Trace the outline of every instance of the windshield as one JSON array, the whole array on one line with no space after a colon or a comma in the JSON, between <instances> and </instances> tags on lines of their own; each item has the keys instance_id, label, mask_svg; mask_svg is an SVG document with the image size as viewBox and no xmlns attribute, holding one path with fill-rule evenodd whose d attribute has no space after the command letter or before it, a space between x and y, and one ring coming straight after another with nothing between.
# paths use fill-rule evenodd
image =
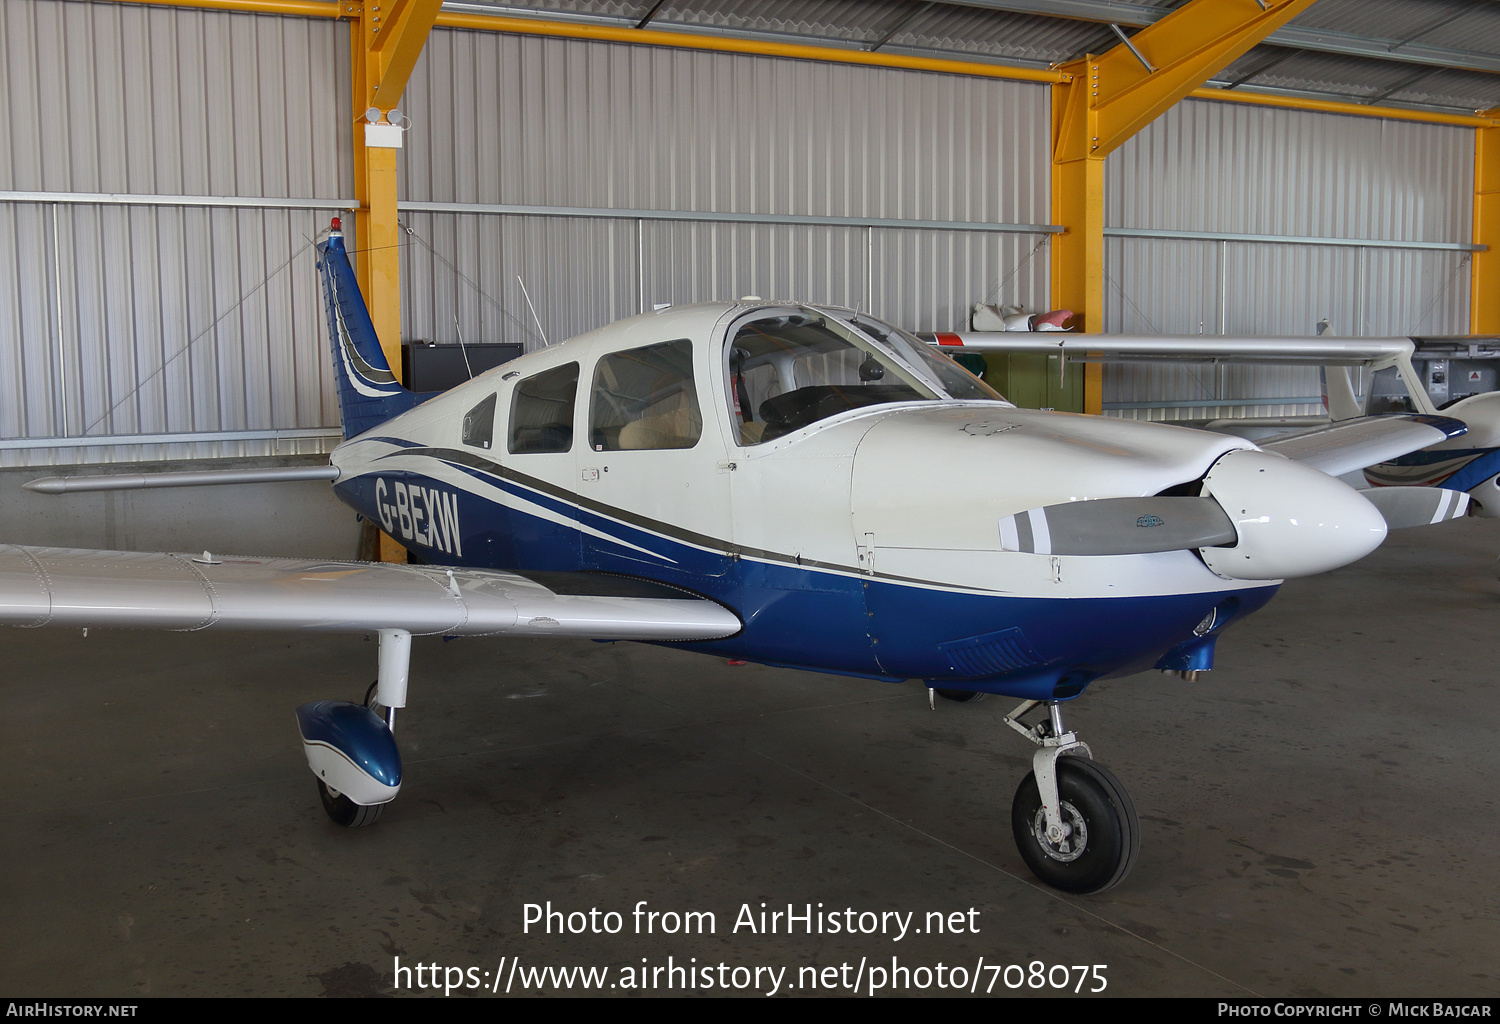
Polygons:
<instances>
[{"instance_id":1,"label":"windshield","mask_svg":"<svg viewBox=\"0 0 1500 1024\"><path fill-rule=\"evenodd\" d=\"M738 324L727 339L725 355L730 406L742 445L761 444L843 411L884 403L937 400L947 397L999 400L999 396L960 368L935 353L923 354L924 344L879 321L859 319L859 331L835 317L812 309L803 308L764 312Z\"/></svg>"},{"instance_id":2,"label":"windshield","mask_svg":"<svg viewBox=\"0 0 1500 1024\"><path fill-rule=\"evenodd\" d=\"M933 383L948 396L956 399L1004 401L1005 399L976 376L910 333L865 314L855 314L850 318L856 326L888 345L900 356L922 369L934 379Z\"/></svg>"}]
</instances>

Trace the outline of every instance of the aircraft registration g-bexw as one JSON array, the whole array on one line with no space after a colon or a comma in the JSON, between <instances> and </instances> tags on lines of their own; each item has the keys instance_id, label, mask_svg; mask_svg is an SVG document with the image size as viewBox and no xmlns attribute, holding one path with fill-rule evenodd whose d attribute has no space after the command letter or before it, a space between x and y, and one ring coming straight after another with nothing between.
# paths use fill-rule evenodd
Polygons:
<instances>
[{"instance_id":1,"label":"aircraft registration g-bexw","mask_svg":"<svg viewBox=\"0 0 1500 1024\"><path fill-rule=\"evenodd\" d=\"M1319 469L1234 437L1159 425L1018 409L919 339L860 312L760 300L664 307L520 357L434 398L406 392L387 368L336 229L319 248L346 439L323 470L341 498L406 546L424 564L396 565L0 547L0 621L21 625L378 630L381 641L373 704L325 701L297 709L304 747L329 815L343 825L370 825L401 786L394 710L406 706L411 633L587 637L669 643L724 657L894 682L916 679L955 699L986 691L1021 700L1004 721L1037 748L1012 806L1011 829L1026 864L1046 883L1077 894L1104 890L1123 878L1139 848L1139 823L1123 786L1062 723L1061 708L1096 679L1155 668L1189 675L1210 668L1219 633L1270 600L1282 579L1330 570L1360 558L1383 541L1388 523L1365 498L1329 475L1461 433L1457 420L1412 416L1356 421L1295 450L1298 459L1317 453ZM119 477L33 482L42 491L121 485ZM204 474L165 474L129 485L211 482Z\"/></svg>"}]
</instances>

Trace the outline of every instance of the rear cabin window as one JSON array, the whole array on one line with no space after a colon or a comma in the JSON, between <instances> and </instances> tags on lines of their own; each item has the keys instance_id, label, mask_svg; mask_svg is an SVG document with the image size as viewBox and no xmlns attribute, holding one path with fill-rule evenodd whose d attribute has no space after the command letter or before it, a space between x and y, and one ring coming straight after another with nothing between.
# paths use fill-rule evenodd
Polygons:
<instances>
[{"instance_id":1,"label":"rear cabin window","mask_svg":"<svg viewBox=\"0 0 1500 1024\"><path fill-rule=\"evenodd\" d=\"M510 420L508 449L511 454L556 453L570 451L572 444L575 400L580 366L575 362L542 372L519 382L514 386Z\"/></svg>"},{"instance_id":2,"label":"rear cabin window","mask_svg":"<svg viewBox=\"0 0 1500 1024\"><path fill-rule=\"evenodd\" d=\"M468 412L463 418L462 441L466 445L487 449L492 448L494 420L497 398L496 394L491 394Z\"/></svg>"},{"instance_id":3,"label":"rear cabin window","mask_svg":"<svg viewBox=\"0 0 1500 1024\"><path fill-rule=\"evenodd\" d=\"M590 445L597 451L682 449L694 447L702 435L702 421L693 374L691 341L682 339L611 354L601 359L595 373L591 405Z\"/></svg>"}]
</instances>

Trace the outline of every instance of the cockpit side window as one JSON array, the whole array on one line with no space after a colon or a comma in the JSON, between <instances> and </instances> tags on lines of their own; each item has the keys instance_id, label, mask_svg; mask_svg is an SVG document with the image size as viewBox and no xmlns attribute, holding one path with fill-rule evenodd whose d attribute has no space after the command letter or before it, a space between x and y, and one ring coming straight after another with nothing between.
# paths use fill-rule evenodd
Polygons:
<instances>
[{"instance_id":1,"label":"cockpit side window","mask_svg":"<svg viewBox=\"0 0 1500 1024\"><path fill-rule=\"evenodd\" d=\"M882 403L934 399L937 394L893 357L832 319L810 310L761 318L742 324L728 340L726 355L729 404L737 425L741 446L768 442L809 424L847 410Z\"/></svg>"},{"instance_id":2,"label":"cockpit side window","mask_svg":"<svg viewBox=\"0 0 1500 1024\"><path fill-rule=\"evenodd\" d=\"M591 405L590 441L595 451L694 448L702 434L702 420L693 373L691 341L682 339L609 354L600 360L595 372Z\"/></svg>"},{"instance_id":3,"label":"cockpit side window","mask_svg":"<svg viewBox=\"0 0 1500 1024\"><path fill-rule=\"evenodd\" d=\"M511 454L552 453L568 452L572 447L575 402L580 364L573 362L539 373L517 383L514 387L510 420L508 449Z\"/></svg>"},{"instance_id":4,"label":"cockpit side window","mask_svg":"<svg viewBox=\"0 0 1500 1024\"><path fill-rule=\"evenodd\" d=\"M465 414L462 426L462 442L466 445L487 449L492 448L495 412L497 396L492 393Z\"/></svg>"}]
</instances>

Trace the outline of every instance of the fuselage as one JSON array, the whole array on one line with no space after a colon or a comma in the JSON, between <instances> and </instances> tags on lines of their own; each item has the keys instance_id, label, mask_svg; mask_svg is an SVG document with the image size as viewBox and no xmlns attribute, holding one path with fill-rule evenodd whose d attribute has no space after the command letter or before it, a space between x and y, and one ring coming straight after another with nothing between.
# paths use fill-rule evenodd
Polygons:
<instances>
[{"instance_id":1,"label":"fuselage","mask_svg":"<svg viewBox=\"0 0 1500 1024\"><path fill-rule=\"evenodd\" d=\"M1199 492L1205 475L1226 453L1255 447L1238 438L1165 426L1019 409L935 364L851 313L787 305L703 304L647 313L514 360L342 444L334 454L340 497L426 561L533 573L599 573L645 579L706 595L736 611L745 625L740 635L693 648L768 663L894 680L912 678L1039 699L1075 697L1093 678L1151 668L1207 668L1219 629L1267 601L1280 581L1225 578L1190 549L1126 555L1062 556L1003 548L999 520L1040 506L1091 499Z\"/></svg>"},{"instance_id":2,"label":"fuselage","mask_svg":"<svg viewBox=\"0 0 1500 1024\"><path fill-rule=\"evenodd\" d=\"M1489 392L1471 396L1443 408L1442 414L1462 420L1469 428L1466 434L1364 470L1366 479L1375 486L1437 486L1468 493L1472 499L1474 512L1485 517L1500 517L1500 392Z\"/></svg>"}]
</instances>

